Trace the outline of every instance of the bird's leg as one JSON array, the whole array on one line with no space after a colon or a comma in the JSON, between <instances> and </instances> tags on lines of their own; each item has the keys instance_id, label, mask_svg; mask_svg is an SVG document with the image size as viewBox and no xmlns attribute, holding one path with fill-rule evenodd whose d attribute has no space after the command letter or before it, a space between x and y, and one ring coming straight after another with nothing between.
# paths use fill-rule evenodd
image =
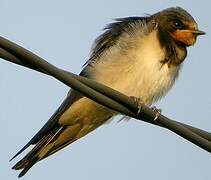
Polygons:
<instances>
[{"instance_id":1,"label":"bird's leg","mask_svg":"<svg viewBox=\"0 0 211 180\"><path fill-rule=\"evenodd\" d=\"M138 109L136 113L137 117L141 111L142 105L144 104L142 100L140 98L133 96L129 96L129 98L131 98L136 106L138 107ZM128 116L124 116L118 120L117 123L118 123L127 118L128 118Z\"/></svg>"},{"instance_id":2,"label":"bird's leg","mask_svg":"<svg viewBox=\"0 0 211 180\"><path fill-rule=\"evenodd\" d=\"M138 108L138 110L136 114L137 115L139 115L140 112L143 104L144 104L142 100L142 99L139 98L134 96L130 96L130 97L134 102Z\"/></svg>"},{"instance_id":3,"label":"bird's leg","mask_svg":"<svg viewBox=\"0 0 211 180\"><path fill-rule=\"evenodd\" d=\"M134 96L130 96L130 97L134 102L138 108L138 110L136 114L137 115L139 115L141 111L141 109L144 103L142 100L142 99L139 98ZM153 120L154 121L158 120L156 119L161 115L161 111L163 110L157 108L154 106L151 108L156 114Z\"/></svg>"},{"instance_id":4,"label":"bird's leg","mask_svg":"<svg viewBox=\"0 0 211 180\"><path fill-rule=\"evenodd\" d=\"M156 114L153 121L156 121L161 114L161 112L162 110L157 108L154 106L153 105L152 109Z\"/></svg>"}]
</instances>

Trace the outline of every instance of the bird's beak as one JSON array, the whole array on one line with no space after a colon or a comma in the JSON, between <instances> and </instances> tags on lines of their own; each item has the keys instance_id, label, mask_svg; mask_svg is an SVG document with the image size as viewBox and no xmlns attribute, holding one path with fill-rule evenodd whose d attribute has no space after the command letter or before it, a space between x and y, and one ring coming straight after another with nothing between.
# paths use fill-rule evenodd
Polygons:
<instances>
[{"instance_id":1,"label":"bird's beak","mask_svg":"<svg viewBox=\"0 0 211 180\"><path fill-rule=\"evenodd\" d=\"M195 30L193 31L192 32L192 33L198 36L199 35L203 35L207 34L203 31L199 30Z\"/></svg>"},{"instance_id":2,"label":"bird's beak","mask_svg":"<svg viewBox=\"0 0 211 180\"><path fill-rule=\"evenodd\" d=\"M179 42L181 42L188 46L190 46L194 44L198 35L204 35L205 33L204 31L196 30L191 30L188 29L184 30L177 30L171 34L173 38L174 39Z\"/></svg>"}]
</instances>

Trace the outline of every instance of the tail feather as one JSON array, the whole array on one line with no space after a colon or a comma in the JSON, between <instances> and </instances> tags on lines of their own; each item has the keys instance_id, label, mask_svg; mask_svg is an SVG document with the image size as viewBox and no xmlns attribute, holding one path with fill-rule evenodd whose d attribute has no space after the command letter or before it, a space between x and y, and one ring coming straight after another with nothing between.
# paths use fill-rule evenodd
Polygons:
<instances>
[{"instance_id":1,"label":"tail feather","mask_svg":"<svg viewBox=\"0 0 211 180\"><path fill-rule=\"evenodd\" d=\"M58 126L51 130L51 132L43 137L44 138L40 139L30 152L27 154L18 162L12 167L12 169L19 170L23 169L22 170L18 177L21 177L26 174L26 173L34 164L43 159L51 155L80 138L87 134L98 127L103 123L101 122L99 123L93 124L89 124L77 123L73 125L67 126Z\"/></svg>"},{"instance_id":2,"label":"tail feather","mask_svg":"<svg viewBox=\"0 0 211 180\"><path fill-rule=\"evenodd\" d=\"M19 176L23 176L35 163L41 159L40 154L45 150L47 145L48 145L61 133L64 128L65 127L61 127L56 129L49 134L43 137L34 147L31 151L27 154L18 162L11 168L17 170L23 169L23 170Z\"/></svg>"},{"instance_id":3,"label":"tail feather","mask_svg":"<svg viewBox=\"0 0 211 180\"><path fill-rule=\"evenodd\" d=\"M38 161L39 161L39 158L37 157L32 158L27 164L26 163L24 169L22 170L18 176L19 178L25 175L32 166Z\"/></svg>"},{"instance_id":4,"label":"tail feather","mask_svg":"<svg viewBox=\"0 0 211 180\"><path fill-rule=\"evenodd\" d=\"M19 170L24 168L28 163L29 159L31 159L42 147L49 137L50 135L46 136L45 135L35 147L34 145L34 148L28 153L19 161L12 167L12 169Z\"/></svg>"}]
</instances>

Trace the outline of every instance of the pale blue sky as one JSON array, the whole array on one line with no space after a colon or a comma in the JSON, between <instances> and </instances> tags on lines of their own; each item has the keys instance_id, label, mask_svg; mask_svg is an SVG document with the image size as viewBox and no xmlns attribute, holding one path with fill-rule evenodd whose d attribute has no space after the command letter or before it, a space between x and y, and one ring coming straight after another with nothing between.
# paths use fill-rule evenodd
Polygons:
<instances>
[{"instance_id":1,"label":"pale blue sky","mask_svg":"<svg viewBox=\"0 0 211 180\"><path fill-rule=\"evenodd\" d=\"M211 131L211 120L210 116L211 102L210 94L211 90L210 79L211 75L210 45L211 24L210 19L210 1L162 1L123 0L91 1L64 1L38 0L34 1L22 0L0 0L0 18L1 22L0 35L13 41L36 53L50 62L60 67L75 73L79 72L83 64L88 57L91 45L94 39L101 33L101 29L114 18L128 16L142 16L146 13L153 13L171 6L181 6L190 12L199 24L200 29L206 31L207 35L199 38L196 45L188 49L188 55L178 81L169 94L156 105L162 109L163 114L171 118ZM197 147L167 130L134 120L128 122L114 123L103 126L59 153L35 165L23 179L31 180L42 179L67 179L82 180L86 179L99 180L114 180L149 179L170 180L186 179L197 180L201 179L205 180L210 179L211 154ZM1 127L0 136L1 140L0 157L1 164L0 179L6 179L10 180L17 179L18 172L10 169L15 162L9 162L10 158L36 133L58 107L68 91L68 87L53 79L36 72L6 62L0 61L0 99L1 103L0 114Z\"/></svg>"}]
</instances>

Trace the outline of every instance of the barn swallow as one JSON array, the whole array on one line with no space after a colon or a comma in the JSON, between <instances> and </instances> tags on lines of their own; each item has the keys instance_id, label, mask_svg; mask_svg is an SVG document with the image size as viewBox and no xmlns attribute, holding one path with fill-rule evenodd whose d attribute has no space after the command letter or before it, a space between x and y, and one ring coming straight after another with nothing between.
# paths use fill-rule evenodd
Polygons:
<instances>
[{"instance_id":1,"label":"barn swallow","mask_svg":"<svg viewBox=\"0 0 211 180\"><path fill-rule=\"evenodd\" d=\"M84 65L80 75L94 80L110 87L128 96L138 97L145 105L150 105L158 100L166 94L173 85L179 74L182 64L187 54L187 47L193 45L199 35L206 34L199 30L196 22L192 16L185 10L179 7L173 7L145 17L129 17L116 19L116 21L108 25L104 30L103 34L99 36L96 40L89 59ZM22 170L18 177L23 176L36 162L42 160L84 136L103 124L117 114L117 113L93 101L74 90L70 90L66 98L57 110L40 130L12 159L16 157L31 145L33 145L33 149L27 153L22 159L12 167L16 170Z\"/></svg>"}]
</instances>

